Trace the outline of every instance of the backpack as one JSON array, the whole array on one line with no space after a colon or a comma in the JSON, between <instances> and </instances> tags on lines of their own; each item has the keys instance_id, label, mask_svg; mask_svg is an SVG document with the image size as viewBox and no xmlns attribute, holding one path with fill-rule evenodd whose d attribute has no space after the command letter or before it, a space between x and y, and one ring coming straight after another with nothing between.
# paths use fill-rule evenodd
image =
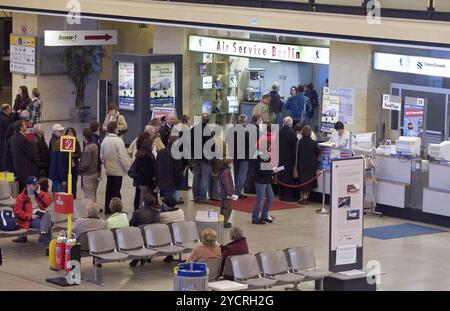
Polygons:
<instances>
[{"instance_id":1,"label":"backpack","mask_svg":"<svg viewBox=\"0 0 450 311\"><path fill-rule=\"evenodd\" d=\"M14 212L11 210L1 210L0 213L0 230L5 231L13 231L17 229Z\"/></svg>"}]
</instances>

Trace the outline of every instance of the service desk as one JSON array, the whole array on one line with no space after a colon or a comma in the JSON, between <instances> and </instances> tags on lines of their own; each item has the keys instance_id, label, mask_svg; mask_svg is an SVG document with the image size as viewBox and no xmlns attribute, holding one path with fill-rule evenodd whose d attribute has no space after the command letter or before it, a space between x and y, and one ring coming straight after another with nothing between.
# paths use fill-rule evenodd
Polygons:
<instances>
[{"instance_id":1,"label":"service desk","mask_svg":"<svg viewBox=\"0 0 450 311\"><path fill-rule=\"evenodd\" d=\"M429 180L428 187L425 187L423 191L423 211L427 213L445 216L450 216L450 164L446 163L429 163Z\"/></svg>"}]
</instances>

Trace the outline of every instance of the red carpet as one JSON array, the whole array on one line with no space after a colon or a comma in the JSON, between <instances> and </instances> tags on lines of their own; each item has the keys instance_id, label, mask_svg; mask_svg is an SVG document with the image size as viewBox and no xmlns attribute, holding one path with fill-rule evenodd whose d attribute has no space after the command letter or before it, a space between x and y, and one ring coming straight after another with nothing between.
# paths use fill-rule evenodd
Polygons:
<instances>
[{"instance_id":1,"label":"red carpet","mask_svg":"<svg viewBox=\"0 0 450 311\"><path fill-rule=\"evenodd\" d=\"M250 196L245 199L240 199L236 201L232 201L233 210L235 210L252 214L254 206L256 202L256 197ZM299 208L305 207L304 205L300 205L294 202L283 202L276 200L274 200L270 208L270 211L279 210ZM220 207L221 203L220 201L207 201L207 204L209 204Z\"/></svg>"}]
</instances>

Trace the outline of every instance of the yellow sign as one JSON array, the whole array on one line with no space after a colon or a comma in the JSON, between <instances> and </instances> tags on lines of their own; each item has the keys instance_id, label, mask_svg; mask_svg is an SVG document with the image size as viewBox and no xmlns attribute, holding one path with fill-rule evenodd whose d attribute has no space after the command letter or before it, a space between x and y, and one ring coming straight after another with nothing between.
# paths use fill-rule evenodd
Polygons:
<instances>
[{"instance_id":1,"label":"yellow sign","mask_svg":"<svg viewBox=\"0 0 450 311\"><path fill-rule=\"evenodd\" d=\"M74 153L76 150L76 138L72 136L62 136L60 140L60 151L63 152L67 152Z\"/></svg>"},{"instance_id":2,"label":"yellow sign","mask_svg":"<svg viewBox=\"0 0 450 311\"><path fill-rule=\"evenodd\" d=\"M36 44L35 37L28 36L10 35L10 45L15 45L22 46L31 47L35 48Z\"/></svg>"}]
</instances>

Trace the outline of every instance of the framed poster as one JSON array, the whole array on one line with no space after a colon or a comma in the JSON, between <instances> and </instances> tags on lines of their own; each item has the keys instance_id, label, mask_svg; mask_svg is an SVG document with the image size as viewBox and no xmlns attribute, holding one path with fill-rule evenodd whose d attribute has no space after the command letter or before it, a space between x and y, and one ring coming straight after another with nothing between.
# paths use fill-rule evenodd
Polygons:
<instances>
[{"instance_id":1,"label":"framed poster","mask_svg":"<svg viewBox=\"0 0 450 311\"><path fill-rule=\"evenodd\" d=\"M150 111L155 107L166 107L175 108L175 96L176 92L175 85L175 63L154 63L150 65Z\"/></svg>"},{"instance_id":2,"label":"framed poster","mask_svg":"<svg viewBox=\"0 0 450 311\"><path fill-rule=\"evenodd\" d=\"M119 109L122 110L134 111L135 107L135 63L129 63L119 62L118 67L118 92L119 96L118 101L119 105Z\"/></svg>"},{"instance_id":3,"label":"framed poster","mask_svg":"<svg viewBox=\"0 0 450 311\"><path fill-rule=\"evenodd\" d=\"M323 91L322 102L321 128L322 133L323 132L331 133L334 128L334 124L339 120L340 106L340 100L339 96L333 95L330 94L330 89L325 87Z\"/></svg>"},{"instance_id":4,"label":"framed poster","mask_svg":"<svg viewBox=\"0 0 450 311\"><path fill-rule=\"evenodd\" d=\"M364 161L362 157L357 157L353 158L332 160L331 165L331 195L330 202L331 206L330 227L330 241L329 270L335 272L362 268L363 227L364 183Z\"/></svg>"},{"instance_id":5,"label":"framed poster","mask_svg":"<svg viewBox=\"0 0 450 311\"><path fill-rule=\"evenodd\" d=\"M404 107L404 121L403 136L421 137L423 132L424 116L424 108L425 100L420 98L416 98L406 97Z\"/></svg>"}]
</instances>

